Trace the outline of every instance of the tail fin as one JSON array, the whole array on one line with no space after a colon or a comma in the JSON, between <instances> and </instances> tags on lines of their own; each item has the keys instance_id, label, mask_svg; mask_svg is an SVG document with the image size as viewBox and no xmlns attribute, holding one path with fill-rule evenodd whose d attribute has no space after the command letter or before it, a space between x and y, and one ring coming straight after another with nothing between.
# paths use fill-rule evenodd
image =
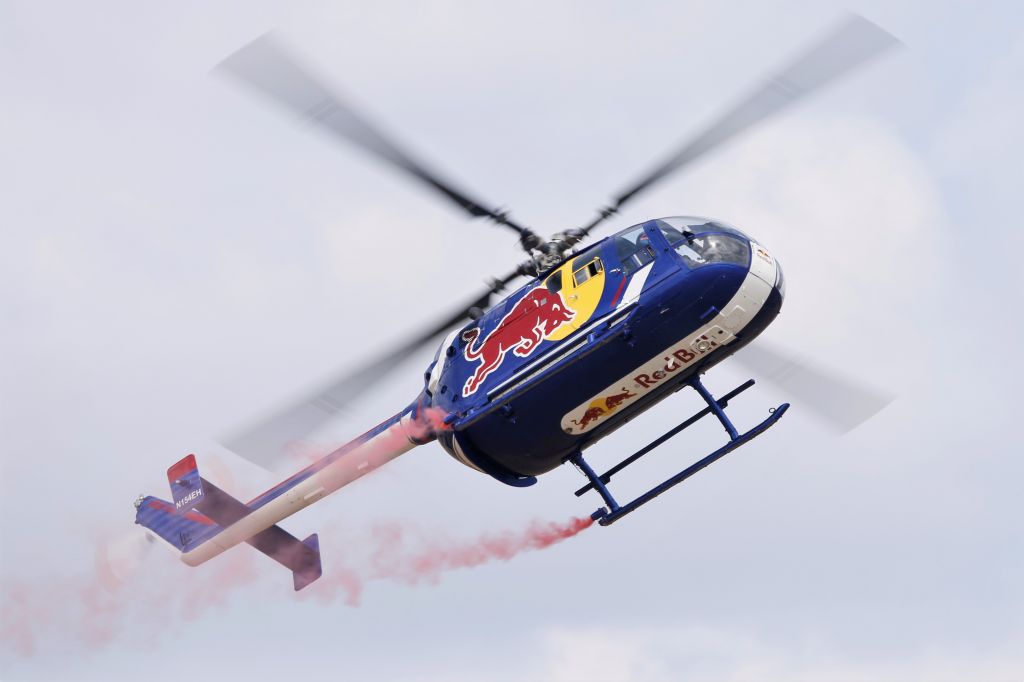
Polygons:
<instances>
[{"instance_id":1,"label":"tail fin","mask_svg":"<svg viewBox=\"0 0 1024 682\"><path fill-rule=\"evenodd\" d=\"M203 491L202 482L194 454L190 454L170 467L167 472L167 476L176 510L185 512L199 505L202 500Z\"/></svg>"},{"instance_id":2,"label":"tail fin","mask_svg":"<svg viewBox=\"0 0 1024 682\"><path fill-rule=\"evenodd\" d=\"M143 497L136 501L136 522L151 530L184 553L214 538L222 530L252 513L252 509L201 477L194 455L189 455L168 469L168 478L174 502L170 503L154 497ZM314 533L301 542L275 524L245 539L247 543L293 571L294 590L300 590L322 575L318 538Z\"/></svg>"}]
</instances>

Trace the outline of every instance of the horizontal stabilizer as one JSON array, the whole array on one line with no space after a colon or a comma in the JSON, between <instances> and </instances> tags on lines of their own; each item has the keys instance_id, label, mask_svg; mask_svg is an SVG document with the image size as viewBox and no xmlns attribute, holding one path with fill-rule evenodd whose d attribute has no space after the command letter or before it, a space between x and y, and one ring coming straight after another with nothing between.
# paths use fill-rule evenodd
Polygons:
<instances>
[{"instance_id":1,"label":"horizontal stabilizer","mask_svg":"<svg viewBox=\"0 0 1024 682\"><path fill-rule=\"evenodd\" d=\"M292 571L296 591L316 580L322 575L318 539L316 533L301 541L276 524L246 539L247 543ZM202 501L196 509L222 527L230 526L251 513L250 508L205 479L201 479L204 496Z\"/></svg>"},{"instance_id":2,"label":"horizontal stabilizer","mask_svg":"<svg viewBox=\"0 0 1024 682\"><path fill-rule=\"evenodd\" d=\"M297 591L318 579L322 574L318 537L315 533L300 542L297 538L275 525L250 538L247 542L258 550L282 564L293 572L294 589Z\"/></svg>"}]
</instances>

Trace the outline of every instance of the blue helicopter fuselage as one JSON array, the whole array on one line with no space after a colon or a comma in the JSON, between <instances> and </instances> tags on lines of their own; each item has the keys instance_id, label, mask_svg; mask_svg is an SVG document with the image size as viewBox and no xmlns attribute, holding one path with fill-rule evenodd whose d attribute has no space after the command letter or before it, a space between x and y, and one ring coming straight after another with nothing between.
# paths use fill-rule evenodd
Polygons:
<instances>
[{"instance_id":1,"label":"blue helicopter fuselage","mask_svg":"<svg viewBox=\"0 0 1024 682\"><path fill-rule=\"evenodd\" d=\"M651 219L600 241L523 286L472 323L446 337L427 373L422 403L448 412L451 429L438 435L440 444L456 459L511 485L531 485L537 476L556 467L683 386L691 378L719 362L762 332L780 311L784 293L782 270L764 247L728 224L700 218Z\"/></svg>"}]
</instances>

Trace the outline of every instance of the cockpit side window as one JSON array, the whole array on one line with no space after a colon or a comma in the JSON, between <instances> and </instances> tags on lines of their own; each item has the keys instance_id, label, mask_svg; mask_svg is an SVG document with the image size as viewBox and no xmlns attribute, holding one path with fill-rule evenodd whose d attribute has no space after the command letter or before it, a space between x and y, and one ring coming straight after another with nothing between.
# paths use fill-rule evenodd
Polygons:
<instances>
[{"instance_id":1,"label":"cockpit side window","mask_svg":"<svg viewBox=\"0 0 1024 682\"><path fill-rule=\"evenodd\" d=\"M656 256L649 239L642 226L640 226L614 237L614 247L622 265L624 274L628 276L650 263Z\"/></svg>"}]
</instances>

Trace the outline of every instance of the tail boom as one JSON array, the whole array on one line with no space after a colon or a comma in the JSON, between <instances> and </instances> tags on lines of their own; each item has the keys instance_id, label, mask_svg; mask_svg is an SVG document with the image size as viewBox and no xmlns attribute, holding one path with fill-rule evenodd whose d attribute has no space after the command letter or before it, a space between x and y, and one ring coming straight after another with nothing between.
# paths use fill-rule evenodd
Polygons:
<instances>
[{"instance_id":1,"label":"tail boom","mask_svg":"<svg viewBox=\"0 0 1024 682\"><path fill-rule=\"evenodd\" d=\"M182 554L180 559L189 566L197 566L268 529L284 519L421 444L423 433L409 414L393 418L365 435L331 453L245 505L250 511L205 542Z\"/></svg>"}]
</instances>

